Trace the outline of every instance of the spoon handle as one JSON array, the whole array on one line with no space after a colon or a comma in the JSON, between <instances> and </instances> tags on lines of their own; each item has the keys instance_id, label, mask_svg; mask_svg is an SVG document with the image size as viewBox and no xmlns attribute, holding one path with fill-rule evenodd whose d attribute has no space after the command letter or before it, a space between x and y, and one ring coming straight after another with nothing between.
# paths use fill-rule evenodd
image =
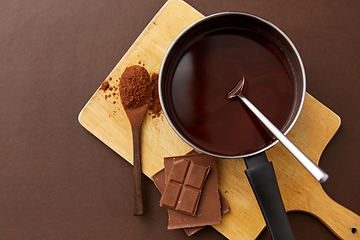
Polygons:
<instances>
[{"instance_id":1,"label":"spoon handle","mask_svg":"<svg viewBox=\"0 0 360 240\"><path fill-rule=\"evenodd\" d=\"M141 123L140 125L136 125L132 127L133 143L133 160L134 192L134 213L133 211L134 216L139 216L143 215L143 194L142 179L141 158L141 147L140 143L141 135Z\"/></svg>"},{"instance_id":2,"label":"spoon handle","mask_svg":"<svg viewBox=\"0 0 360 240\"><path fill-rule=\"evenodd\" d=\"M243 94L238 95L238 96L256 116L267 128L271 132L275 135L275 136L288 150L313 176L315 179L321 183L325 182L329 176L313 162L286 137L278 128L259 111Z\"/></svg>"}]
</instances>

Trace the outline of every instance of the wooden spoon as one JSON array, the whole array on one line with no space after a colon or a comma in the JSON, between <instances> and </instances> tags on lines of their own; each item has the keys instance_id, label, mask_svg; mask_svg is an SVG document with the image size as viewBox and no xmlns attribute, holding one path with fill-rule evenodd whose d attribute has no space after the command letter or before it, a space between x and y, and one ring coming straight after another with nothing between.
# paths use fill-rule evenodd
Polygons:
<instances>
[{"instance_id":1,"label":"wooden spoon","mask_svg":"<svg viewBox=\"0 0 360 240\"><path fill-rule=\"evenodd\" d=\"M143 201L142 180L141 157L141 131L142 123L150 101L151 93L151 82L150 77L146 69L141 66L136 65L126 68L121 77L119 88L121 101L132 128L133 144L133 158L134 192L134 215L137 216L143 215Z\"/></svg>"}]
</instances>

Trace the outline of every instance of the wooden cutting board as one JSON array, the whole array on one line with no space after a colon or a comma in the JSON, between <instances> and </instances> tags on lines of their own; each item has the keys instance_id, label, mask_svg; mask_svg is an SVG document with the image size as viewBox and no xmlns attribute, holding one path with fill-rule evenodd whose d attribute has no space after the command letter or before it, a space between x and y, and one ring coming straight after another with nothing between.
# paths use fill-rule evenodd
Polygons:
<instances>
[{"instance_id":1,"label":"wooden cutting board","mask_svg":"<svg viewBox=\"0 0 360 240\"><path fill-rule=\"evenodd\" d=\"M172 0L167 2L151 21L120 61L105 79L111 86L107 91L97 90L79 114L79 122L89 131L129 162L132 163L132 138L130 124L121 104L117 87L121 75L126 67L137 64L145 67L150 74L159 73L161 62L166 51L170 44L182 30L195 21L203 17L203 15L181 0ZM330 199L319 184L287 151L280 143L266 152L269 160L273 162L286 211L302 211L313 215L322 221L335 234L342 239L360 239L355 229L360 230L360 219L357 215ZM243 159L218 159L218 166L220 191L230 204L231 211L223 217L222 223L213 227L229 239L255 239L266 225L244 172L246 168ZM297 146L317 164L321 154L327 144L340 126L340 118L310 95L306 94L304 106L300 117L288 136ZM163 114L154 119L149 111L144 120L142 131L142 151L143 173L149 177L163 168L163 158L167 156L183 155L190 151L191 147L181 140L171 128Z\"/></svg>"}]
</instances>

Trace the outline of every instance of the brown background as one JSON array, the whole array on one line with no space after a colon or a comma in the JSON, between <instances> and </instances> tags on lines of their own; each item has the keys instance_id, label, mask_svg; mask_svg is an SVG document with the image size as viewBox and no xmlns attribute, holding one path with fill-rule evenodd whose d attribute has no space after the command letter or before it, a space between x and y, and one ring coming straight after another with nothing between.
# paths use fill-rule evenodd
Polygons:
<instances>
[{"instance_id":1,"label":"brown background","mask_svg":"<svg viewBox=\"0 0 360 240\"><path fill-rule=\"evenodd\" d=\"M148 23L165 2L164 0L63 0L59 1L51 0L0 0L0 239L189 239L182 231L167 231L167 210L158 206L160 195L151 181L146 178L144 182L145 206L145 215L141 217L132 217L132 166L84 129L77 123L77 115L108 74ZM313 0L293 1L282 0L272 1L206 0L202 1L188 0L188 3L205 15L223 11L241 11L258 15L276 24L291 38L302 56L307 75L307 91L341 117L343 124L322 155L320 165L331 177L323 186L331 198L360 215L360 173L359 147L360 133L359 123L360 59L360 2L356 0L334 1ZM289 213L290 222L297 239L338 239L318 220L306 213ZM225 239L216 230L208 227L190 239ZM258 239L271 239L265 230Z\"/></svg>"}]
</instances>

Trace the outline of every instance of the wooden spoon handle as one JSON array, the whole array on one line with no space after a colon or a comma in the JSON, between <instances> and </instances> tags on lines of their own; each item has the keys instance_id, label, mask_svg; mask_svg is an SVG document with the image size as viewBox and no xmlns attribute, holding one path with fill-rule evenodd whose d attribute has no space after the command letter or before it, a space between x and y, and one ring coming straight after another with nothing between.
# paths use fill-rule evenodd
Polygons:
<instances>
[{"instance_id":1,"label":"wooden spoon handle","mask_svg":"<svg viewBox=\"0 0 360 240\"><path fill-rule=\"evenodd\" d=\"M134 216L139 216L143 215L143 195L142 178L141 157L141 148L140 144L141 130L141 123L140 126L133 126L132 128L133 140L133 165L134 187Z\"/></svg>"}]
</instances>

